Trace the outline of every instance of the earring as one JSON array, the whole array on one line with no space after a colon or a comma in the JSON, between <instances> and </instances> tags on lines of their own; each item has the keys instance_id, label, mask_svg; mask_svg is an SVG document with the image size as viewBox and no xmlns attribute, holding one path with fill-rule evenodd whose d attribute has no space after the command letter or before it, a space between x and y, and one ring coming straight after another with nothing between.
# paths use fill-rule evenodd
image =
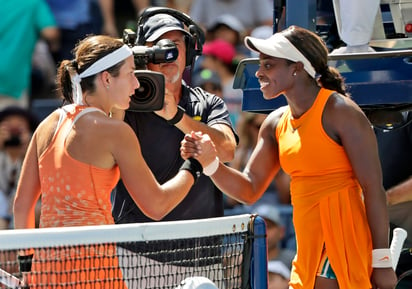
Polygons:
<instances>
[{"instance_id":1,"label":"earring","mask_svg":"<svg viewBox=\"0 0 412 289\"><path fill-rule=\"evenodd\" d=\"M106 89L109 89L109 85L106 85Z\"/></svg>"},{"instance_id":2,"label":"earring","mask_svg":"<svg viewBox=\"0 0 412 289\"><path fill-rule=\"evenodd\" d=\"M297 75L296 71L291 75L296 76Z\"/></svg>"}]
</instances>

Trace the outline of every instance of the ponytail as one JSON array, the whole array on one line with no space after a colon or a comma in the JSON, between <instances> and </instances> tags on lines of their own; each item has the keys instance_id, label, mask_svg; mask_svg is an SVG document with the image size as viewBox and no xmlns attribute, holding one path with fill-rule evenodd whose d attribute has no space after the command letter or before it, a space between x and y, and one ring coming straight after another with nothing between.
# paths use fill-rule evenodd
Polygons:
<instances>
[{"instance_id":1,"label":"ponytail","mask_svg":"<svg viewBox=\"0 0 412 289\"><path fill-rule=\"evenodd\" d=\"M75 73L77 70L77 66L75 61L63 60L60 65L57 72L57 90L60 96L64 98L64 100L68 103L73 103L73 97L72 88L71 75Z\"/></svg>"},{"instance_id":2,"label":"ponytail","mask_svg":"<svg viewBox=\"0 0 412 289\"><path fill-rule=\"evenodd\" d=\"M346 86L344 80L342 76L336 68L328 66L322 73L318 81L321 85L324 88L336 91L341 94L345 96L350 96L348 92L346 90Z\"/></svg>"}]
</instances>

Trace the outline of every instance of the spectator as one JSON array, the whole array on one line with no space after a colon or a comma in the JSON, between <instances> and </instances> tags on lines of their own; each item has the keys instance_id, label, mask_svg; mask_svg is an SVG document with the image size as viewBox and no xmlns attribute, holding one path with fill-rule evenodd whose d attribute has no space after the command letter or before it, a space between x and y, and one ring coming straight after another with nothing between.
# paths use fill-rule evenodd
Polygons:
<instances>
[{"instance_id":1,"label":"spectator","mask_svg":"<svg viewBox=\"0 0 412 289\"><path fill-rule=\"evenodd\" d=\"M31 85L31 101L30 106L32 110L35 103L36 99L41 99L50 98L54 94L56 74L56 65L53 58L49 47L45 41L41 39L42 40L37 41L33 55L32 60Z\"/></svg>"},{"instance_id":2,"label":"spectator","mask_svg":"<svg viewBox=\"0 0 412 289\"><path fill-rule=\"evenodd\" d=\"M10 105L18 105L24 108L28 108L30 104L31 71L33 54L37 41L41 38L45 39L49 45L50 49L54 51L58 49L59 32L56 26L54 18L47 4L44 0L21 0L18 5L12 1L3 1L0 13L0 44L2 48L0 59L2 64L0 67L0 109L4 108Z\"/></svg>"},{"instance_id":3,"label":"spectator","mask_svg":"<svg viewBox=\"0 0 412 289\"><path fill-rule=\"evenodd\" d=\"M224 14L230 14L236 17L242 23L245 28L245 34L249 35L250 31L254 28L261 25L273 25L273 7L270 1L266 0L193 0L189 15L206 30L206 28L211 26L217 17Z\"/></svg>"},{"instance_id":4,"label":"spectator","mask_svg":"<svg viewBox=\"0 0 412 289\"><path fill-rule=\"evenodd\" d=\"M53 52L54 61L58 66L63 59L72 59L73 57L72 51L77 43L86 36L92 34L105 34L116 37L118 34L115 24L115 18L113 8L113 0L73 0L69 1L65 0L46 0L55 18L61 33L60 45L60 49Z\"/></svg>"},{"instance_id":5,"label":"spectator","mask_svg":"<svg viewBox=\"0 0 412 289\"><path fill-rule=\"evenodd\" d=\"M192 1L190 0L132 0L136 8L137 6L137 11L142 11L146 8L150 7L151 6L163 6L174 9L178 10L184 13L188 13L190 6Z\"/></svg>"},{"instance_id":6,"label":"spectator","mask_svg":"<svg viewBox=\"0 0 412 289\"><path fill-rule=\"evenodd\" d=\"M256 73L264 99L273 99L283 94L289 104L271 112L262 124L257 145L245 169L241 172L216 161L211 176L216 185L225 193L238 200L250 204L256 202L263 194L281 166L291 177L290 185L293 208L293 219L297 243L297 255L293 263L290 286L294 288L395 288L396 276L392 266L388 237L389 233L386 203L375 136L364 113L347 95L344 82L340 74L335 68L328 66L328 51L323 40L313 32L296 26L292 26L264 40L250 37L245 38L245 46L260 53L259 68ZM186 135L181 148L182 157L187 158L197 152L197 147L192 142L202 135L193 133Z\"/></svg>"},{"instance_id":7,"label":"spectator","mask_svg":"<svg viewBox=\"0 0 412 289\"><path fill-rule=\"evenodd\" d=\"M238 62L242 59L250 56L250 51L245 47L243 43L243 39L245 35L245 29L242 23L234 16L230 14L223 14L218 16L208 28L207 26L207 40L212 41L217 39L221 39L231 44L235 47L236 54L233 61Z\"/></svg>"},{"instance_id":8,"label":"spectator","mask_svg":"<svg viewBox=\"0 0 412 289\"><path fill-rule=\"evenodd\" d=\"M289 284L290 276L290 269L289 269L280 261L273 260L268 262L268 289L288 289L289 287L288 282Z\"/></svg>"},{"instance_id":9,"label":"spectator","mask_svg":"<svg viewBox=\"0 0 412 289\"><path fill-rule=\"evenodd\" d=\"M239 135L239 143L235 154L235 158L230 162L230 166L238 170L243 170L245 167L247 162L257 143L259 130L261 126L267 115L259 113L242 111L239 116L239 120L237 123L236 129Z\"/></svg>"},{"instance_id":10,"label":"spectator","mask_svg":"<svg viewBox=\"0 0 412 289\"><path fill-rule=\"evenodd\" d=\"M13 228L12 203L14 199L18 178L19 178L22 164L29 142L38 122L36 118L31 114L29 110L16 106L9 106L0 111L0 201L0 229Z\"/></svg>"},{"instance_id":11,"label":"spectator","mask_svg":"<svg viewBox=\"0 0 412 289\"><path fill-rule=\"evenodd\" d=\"M223 94L221 82L220 77L213 71L209 69L201 69L201 70L193 72L192 85L193 87L197 87L197 86L208 92L216 95L222 98L223 98Z\"/></svg>"},{"instance_id":12,"label":"spectator","mask_svg":"<svg viewBox=\"0 0 412 289\"><path fill-rule=\"evenodd\" d=\"M234 89L233 85L236 66L233 61L236 54L234 46L226 41L219 39L217 39L205 44L203 48L203 54L200 65L204 68L209 69L217 73L221 80L223 98L228 108L231 120L233 125L236 126L237 121L239 114L242 110L242 91L238 89Z\"/></svg>"},{"instance_id":13,"label":"spectator","mask_svg":"<svg viewBox=\"0 0 412 289\"><path fill-rule=\"evenodd\" d=\"M250 209L250 213L255 213L262 217L265 220L266 226L267 243L268 259L269 261L274 260L280 261L290 269L292 268L292 262L296 254L293 250L282 248L282 241L284 240L286 229L284 221L281 217L280 212L276 205L272 204L264 203L258 203Z\"/></svg>"},{"instance_id":14,"label":"spectator","mask_svg":"<svg viewBox=\"0 0 412 289\"><path fill-rule=\"evenodd\" d=\"M167 7L175 9L187 14L189 14L190 9L192 2L192 0L166 0L166 5L159 5L162 6L167 6Z\"/></svg>"}]
</instances>

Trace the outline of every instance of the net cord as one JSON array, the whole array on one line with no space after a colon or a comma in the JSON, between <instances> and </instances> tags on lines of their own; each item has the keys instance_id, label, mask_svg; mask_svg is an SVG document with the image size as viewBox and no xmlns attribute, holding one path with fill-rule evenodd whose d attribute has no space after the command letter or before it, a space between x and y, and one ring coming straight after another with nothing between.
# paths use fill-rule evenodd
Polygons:
<instances>
[{"instance_id":1,"label":"net cord","mask_svg":"<svg viewBox=\"0 0 412 289\"><path fill-rule=\"evenodd\" d=\"M251 218L250 214L204 219L150 223L91 226L74 227L54 228L28 229L20 229L0 231L0 250L14 250L22 248L36 248L51 247L57 244L60 246L71 246L81 244L87 245L91 244L121 242L133 242L159 240L182 239L197 237L202 237L235 233L246 232Z\"/></svg>"}]
</instances>

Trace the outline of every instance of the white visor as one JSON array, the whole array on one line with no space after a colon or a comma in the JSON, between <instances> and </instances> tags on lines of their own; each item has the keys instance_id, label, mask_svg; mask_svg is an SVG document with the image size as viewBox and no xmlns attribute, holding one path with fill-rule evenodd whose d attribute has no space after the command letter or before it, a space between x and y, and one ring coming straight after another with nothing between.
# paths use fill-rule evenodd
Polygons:
<instances>
[{"instance_id":1,"label":"white visor","mask_svg":"<svg viewBox=\"0 0 412 289\"><path fill-rule=\"evenodd\" d=\"M313 78L315 78L316 72L312 65L306 57L285 37L281 33L277 33L266 39L261 39L248 36L249 37L245 37L244 43L250 50L265 54L274 57L286 59L290 60L294 62L299 62L303 63L305 71Z\"/></svg>"}]
</instances>

